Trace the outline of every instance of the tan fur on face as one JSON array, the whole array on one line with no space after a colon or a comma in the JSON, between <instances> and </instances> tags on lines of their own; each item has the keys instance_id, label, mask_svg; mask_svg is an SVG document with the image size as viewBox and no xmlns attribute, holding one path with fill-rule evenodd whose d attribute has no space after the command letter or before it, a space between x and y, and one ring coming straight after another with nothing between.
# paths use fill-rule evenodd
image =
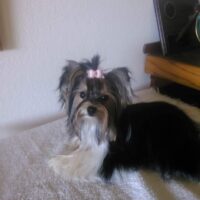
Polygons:
<instances>
[{"instance_id":1,"label":"tan fur on face","mask_svg":"<svg viewBox=\"0 0 200 200\"><path fill-rule=\"evenodd\" d=\"M108 121L108 113L105 107L100 104L94 104L88 101L85 101L76 112L74 119L74 127L77 131L77 133L81 133L81 131L80 131L83 127L85 123L91 122L91 127L95 125L97 126L99 131L100 131L100 138L99 138L101 141L106 139L107 135ZM97 108L97 110L94 116L89 116L87 110L87 109L89 106L93 106ZM82 137L80 134L79 137Z\"/></svg>"}]
</instances>

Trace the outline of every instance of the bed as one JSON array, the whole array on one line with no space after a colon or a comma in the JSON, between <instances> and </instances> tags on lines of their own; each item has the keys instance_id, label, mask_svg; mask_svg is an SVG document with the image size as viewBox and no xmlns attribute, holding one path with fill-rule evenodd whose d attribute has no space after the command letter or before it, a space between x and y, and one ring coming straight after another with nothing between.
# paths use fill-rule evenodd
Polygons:
<instances>
[{"instance_id":1,"label":"bed","mask_svg":"<svg viewBox=\"0 0 200 200\"><path fill-rule=\"evenodd\" d=\"M200 183L191 182L191 181L176 180L164 181L155 173L148 171L140 171L134 172L122 182L118 181L109 184L99 181L93 182L73 180L75 181L67 181L62 179L62 177L55 176L52 170L48 167L47 162L53 157L63 152L67 144L66 129L65 130L66 119L63 118L58 120L24 132L16 136L14 136L0 140L0 200L66 200L71 199L76 200L91 200L97 199L106 200L117 199L130 200L128 199L149 200L153 199L172 200L176 199L185 200L195 200L200 199ZM177 105L183 109L194 119L200 123L200 110L196 108L183 103L178 100L171 99L162 95L151 89L136 92L135 102L160 100L169 101Z\"/></svg>"}]
</instances>

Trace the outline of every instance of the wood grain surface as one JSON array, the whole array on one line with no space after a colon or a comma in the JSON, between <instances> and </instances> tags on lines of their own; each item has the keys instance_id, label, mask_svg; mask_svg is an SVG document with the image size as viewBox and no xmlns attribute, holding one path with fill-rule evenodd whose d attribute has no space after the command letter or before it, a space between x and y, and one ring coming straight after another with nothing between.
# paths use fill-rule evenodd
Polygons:
<instances>
[{"instance_id":1,"label":"wood grain surface","mask_svg":"<svg viewBox=\"0 0 200 200\"><path fill-rule=\"evenodd\" d=\"M146 57L145 68L145 72L151 74L151 75L160 77L186 86L194 88L200 90L200 66L197 66L191 65L173 60L168 58L166 58L159 56L155 56L149 55Z\"/></svg>"}]
</instances>

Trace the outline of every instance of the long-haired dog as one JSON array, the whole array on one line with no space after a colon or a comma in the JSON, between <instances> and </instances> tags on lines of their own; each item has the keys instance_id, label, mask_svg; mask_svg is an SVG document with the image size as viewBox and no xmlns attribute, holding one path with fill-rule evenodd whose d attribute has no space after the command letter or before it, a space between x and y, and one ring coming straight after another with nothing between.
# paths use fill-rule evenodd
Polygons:
<instances>
[{"instance_id":1,"label":"long-haired dog","mask_svg":"<svg viewBox=\"0 0 200 200\"><path fill-rule=\"evenodd\" d=\"M118 68L106 73L99 69L99 56L95 56L89 61L79 62L69 61L62 74L59 85L60 95L60 100L66 109L67 115L67 133L69 137L68 151L63 155L57 156L49 161L49 165L53 168L56 173L67 179L91 179L99 177L109 180L118 172L135 170L140 169L150 169L160 172L163 177L187 177L200 180L200 139L199 130L196 124L182 111L176 107L170 104L162 102L142 103L132 104L133 96L130 73L127 68Z\"/></svg>"}]
</instances>

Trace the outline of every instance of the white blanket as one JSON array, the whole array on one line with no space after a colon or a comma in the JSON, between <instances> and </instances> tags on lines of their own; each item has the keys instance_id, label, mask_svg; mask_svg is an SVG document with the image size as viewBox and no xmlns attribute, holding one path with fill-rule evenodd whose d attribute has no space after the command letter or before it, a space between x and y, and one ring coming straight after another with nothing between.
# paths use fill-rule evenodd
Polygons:
<instances>
[{"instance_id":1,"label":"white blanket","mask_svg":"<svg viewBox=\"0 0 200 200\"><path fill-rule=\"evenodd\" d=\"M62 119L25 132L17 136L12 137L0 140L0 200L60 200L71 199L86 200L103 199L107 200L116 199L128 200L131 199L146 200L153 199L172 200L176 199L185 200L195 200L200 199L200 183L196 183L185 181L172 180L168 182L164 181L155 173L146 171L141 171L132 173L125 182L120 182L111 184L107 184L102 182L93 182L65 181L60 177L55 176L53 172L47 165L48 160L58 154L61 154L64 149L67 142L65 123L65 119ZM150 90L138 94L138 101L150 101L159 96ZM193 115L200 115L200 110L190 107L184 105L183 107ZM143 94L146 94L149 93L148 98ZM180 101L179 105L183 105Z\"/></svg>"}]
</instances>

